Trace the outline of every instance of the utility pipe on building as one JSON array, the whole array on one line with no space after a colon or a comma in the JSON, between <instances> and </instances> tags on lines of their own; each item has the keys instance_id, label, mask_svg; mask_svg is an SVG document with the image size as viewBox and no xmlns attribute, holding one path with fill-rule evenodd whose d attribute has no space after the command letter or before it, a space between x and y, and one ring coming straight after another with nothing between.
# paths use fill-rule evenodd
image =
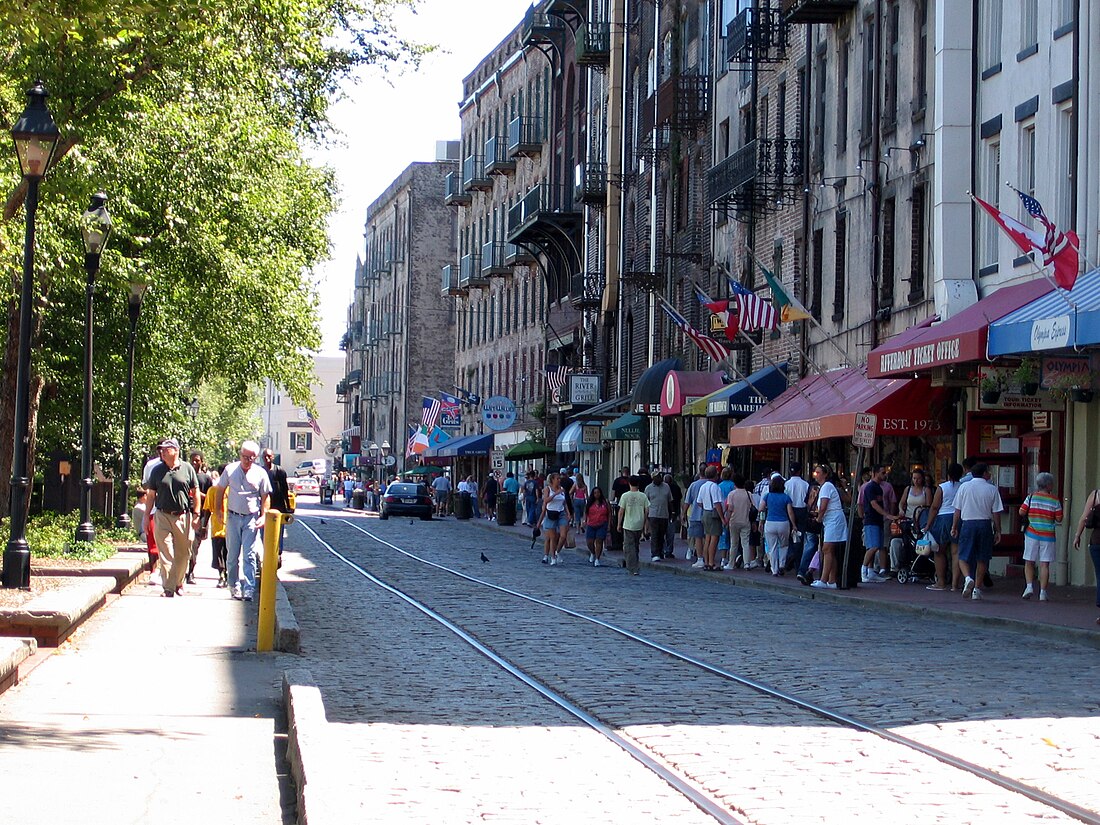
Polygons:
<instances>
[{"instance_id":1,"label":"utility pipe on building","mask_svg":"<svg viewBox=\"0 0 1100 825\"><path fill-rule=\"evenodd\" d=\"M622 129L625 101L623 90L625 57L625 8L626 0L614 0L611 8L610 31L610 60L608 78L607 141L607 178L605 224L605 285L601 309L604 329L605 359L603 373L603 384L605 388L610 386L610 368L613 343L618 354L617 373L621 392L623 376L622 342L616 341L614 333L621 316L620 274L622 266L622 185L625 160L625 142Z\"/></svg>"}]
</instances>

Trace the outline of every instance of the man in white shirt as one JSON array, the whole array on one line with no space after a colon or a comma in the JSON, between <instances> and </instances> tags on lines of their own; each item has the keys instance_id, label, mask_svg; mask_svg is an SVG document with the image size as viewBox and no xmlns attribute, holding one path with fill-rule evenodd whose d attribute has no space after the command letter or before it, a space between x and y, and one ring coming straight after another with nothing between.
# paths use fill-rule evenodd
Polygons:
<instances>
[{"instance_id":1,"label":"man in white shirt","mask_svg":"<svg viewBox=\"0 0 1100 825\"><path fill-rule=\"evenodd\" d=\"M785 483L784 492L790 497L795 517L795 528L799 534L797 539L791 542L792 551L788 555L788 568L796 565L801 558L803 549L805 532L809 521L809 515L807 505L807 497L809 490L809 484L802 476L803 467L800 461L793 461L790 467L790 477Z\"/></svg>"},{"instance_id":2,"label":"man in white shirt","mask_svg":"<svg viewBox=\"0 0 1100 825\"><path fill-rule=\"evenodd\" d=\"M257 560L262 551L262 530L272 491L270 476L256 461L261 449L255 441L247 440L242 444L239 452L240 460L229 465L218 478L216 506L221 513L226 526L227 580L233 599L252 601L256 583Z\"/></svg>"},{"instance_id":3,"label":"man in white shirt","mask_svg":"<svg viewBox=\"0 0 1100 825\"><path fill-rule=\"evenodd\" d=\"M716 570L716 557L717 545L724 526L724 515L721 489L715 480L718 475L717 468L712 465L706 468L705 480L698 493L697 502L702 509L704 538L703 543L704 570Z\"/></svg>"},{"instance_id":4,"label":"man in white shirt","mask_svg":"<svg viewBox=\"0 0 1100 825\"><path fill-rule=\"evenodd\" d=\"M445 473L434 479L431 484L434 493L436 516L439 517L446 515L447 506L452 488L451 480Z\"/></svg>"},{"instance_id":5,"label":"man in white shirt","mask_svg":"<svg viewBox=\"0 0 1100 825\"><path fill-rule=\"evenodd\" d=\"M955 511L950 535L958 540L958 557L960 569L964 576L963 596L979 601L982 597L981 592L975 583L984 581L994 546L1001 540L999 515L1004 509L998 488L988 480L988 466L982 462L976 462L971 469L973 480L958 487L954 501ZM971 577L971 565L976 569Z\"/></svg>"}]
</instances>

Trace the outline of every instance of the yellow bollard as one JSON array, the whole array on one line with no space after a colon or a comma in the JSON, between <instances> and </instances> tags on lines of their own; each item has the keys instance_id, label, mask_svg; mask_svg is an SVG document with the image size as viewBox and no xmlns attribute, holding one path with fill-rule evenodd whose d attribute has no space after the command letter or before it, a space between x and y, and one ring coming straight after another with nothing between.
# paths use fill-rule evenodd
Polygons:
<instances>
[{"instance_id":1,"label":"yellow bollard","mask_svg":"<svg viewBox=\"0 0 1100 825\"><path fill-rule=\"evenodd\" d=\"M273 650L275 626L275 610L279 539L284 523L289 523L293 517L274 510L268 510L265 517L264 534L264 551L261 572L257 642L257 652L269 652Z\"/></svg>"}]
</instances>

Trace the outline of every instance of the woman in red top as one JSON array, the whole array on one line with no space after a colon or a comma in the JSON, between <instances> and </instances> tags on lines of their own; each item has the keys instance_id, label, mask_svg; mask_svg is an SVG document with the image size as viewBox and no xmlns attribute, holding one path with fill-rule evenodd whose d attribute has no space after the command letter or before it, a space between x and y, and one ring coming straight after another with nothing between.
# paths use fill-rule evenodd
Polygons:
<instances>
[{"instance_id":1,"label":"woman in red top","mask_svg":"<svg viewBox=\"0 0 1100 825\"><path fill-rule=\"evenodd\" d=\"M585 529L587 546L590 551L590 561L595 567L599 567L604 545L608 534L610 511L609 504L605 498L602 489L598 486L593 487L584 507L584 515L581 526Z\"/></svg>"}]
</instances>

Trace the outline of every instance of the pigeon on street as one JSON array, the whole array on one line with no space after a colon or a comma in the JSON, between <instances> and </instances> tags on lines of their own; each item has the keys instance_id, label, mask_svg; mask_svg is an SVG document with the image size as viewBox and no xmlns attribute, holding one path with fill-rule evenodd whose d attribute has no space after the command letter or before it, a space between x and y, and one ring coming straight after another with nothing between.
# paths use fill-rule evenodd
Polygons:
<instances>
[{"instance_id":1,"label":"pigeon on street","mask_svg":"<svg viewBox=\"0 0 1100 825\"><path fill-rule=\"evenodd\" d=\"M480 556L480 560L483 562L489 562L489 558L483 553L481 553Z\"/></svg>"}]
</instances>

